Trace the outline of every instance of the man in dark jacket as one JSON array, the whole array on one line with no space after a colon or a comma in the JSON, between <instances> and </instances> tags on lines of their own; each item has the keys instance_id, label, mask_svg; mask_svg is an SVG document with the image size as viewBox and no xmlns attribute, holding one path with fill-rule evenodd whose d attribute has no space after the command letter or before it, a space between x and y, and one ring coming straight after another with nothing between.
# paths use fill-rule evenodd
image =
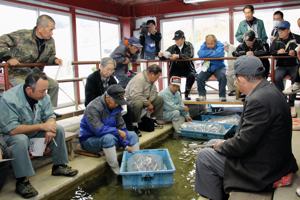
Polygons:
<instances>
[{"instance_id":1,"label":"man in dark jacket","mask_svg":"<svg viewBox=\"0 0 300 200\"><path fill-rule=\"evenodd\" d=\"M278 26L278 28L279 38L275 39L272 44L270 50L271 55L280 56L296 56L297 52L295 51L298 45L294 36L291 32L290 29L290 23L287 21L282 21ZM292 83L294 83L297 76L298 68L298 62L297 58L283 58L281 59L277 59L276 65L275 76L275 84L280 91L284 91L284 87L283 80L286 75L290 75ZM289 99L289 103L291 107L295 107L294 106L295 95L292 95Z\"/></svg>"},{"instance_id":2,"label":"man in dark jacket","mask_svg":"<svg viewBox=\"0 0 300 200\"><path fill-rule=\"evenodd\" d=\"M234 55L232 56L238 57L244 55L248 55L260 57L258 56L265 56L269 54L269 53L265 46L261 40L256 38L255 33L254 31L250 30L244 34L244 36L243 43L240 44L232 54ZM265 78L268 78L270 68L270 64L268 59L261 59L265 69L265 75L264 73Z\"/></svg>"},{"instance_id":3,"label":"man in dark jacket","mask_svg":"<svg viewBox=\"0 0 300 200\"><path fill-rule=\"evenodd\" d=\"M192 87L195 81L195 75L196 71L195 70L193 61L180 61L180 59L188 59L193 58L194 54L194 50L193 45L189 42L185 41L184 31L179 30L175 32L175 34L173 40L175 40L175 44L169 47L166 51L167 52L161 52L159 53L159 57L164 58L168 58L172 61L170 64L170 68L169 77L176 76L182 77L186 77L186 81L185 98L186 100L190 100L190 99L189 95Z\"/></svg>"},{"instance_id":4,"label":"man in dark jacket","mask_svg":"<svg viewBox=\"0 0 300 200\"><path fill-rule=\"evenodd\" d=\"M154 60L160 50L160 45L161 37L162 39L161 33L156 30L156 24L154 20L149 20L146 22L146 26L141 28L140 42L143 46L141 53L141 58L149 60Z\"/></svg>"},{"instance_id":5,"label":"man in dark jacket","mask_svg":"<svg viewBox=\"0 0 300 200\"><path fill-rule=\"evenodd\" d=\"M236 84L240 91L247 95L244 106L244 110L242 114L238 129L234 137L227 140L220 140L213 144L213 148L205 148L199 152L196 164L196 181L195 190L200 194L210 199L217 200L225 199L225 194L233 190L239 190L257 192L259 191L272 190L273 184L282 177L292 172L296 172L298 168L296 161L292 153L291 145L292 131L292 124L290 112L284 96L274 85L263 78L264 70L263 64L257 57L251 56L241 56L236 60L235 65Z\"/></svg>"},{"instance_id":6,"label":"man in dark jacket","mask_svg":"<svg viewBox=\"0 0 300 200\"><path fill-rule=\"evenodd\" d=\"M112 58L106 57L102 59L101 60L100 67L99 69L88 76L85 88L85 106L86 106L93 100L97 97L102 95L110 85L114 84L118 84L117 83L113 75L114 71L115 71L116 63Z\"/></svg>"}]
</instances>

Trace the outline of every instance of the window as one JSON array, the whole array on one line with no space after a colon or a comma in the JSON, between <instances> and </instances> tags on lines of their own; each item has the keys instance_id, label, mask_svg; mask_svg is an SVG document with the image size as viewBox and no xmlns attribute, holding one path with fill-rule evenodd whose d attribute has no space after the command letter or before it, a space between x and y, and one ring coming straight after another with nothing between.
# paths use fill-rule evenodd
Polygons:
<instances>
[{"instance_id":1,"label":"window","mask_svg":"<svg viewBox=\"0 0 300 200\"><path fill-rule=\"evenodd\" d=\"M106 57L110 55L113 51L119 44L120 40L120 28L119 24L110 23L104 22L100 22L101 40L101 55L102 57Z\"/></svg>"},{"instance_id":2,"label":"window","mask_svg":"<svg viewBox=\"0 0 300 200\"><path fill-rule=\"evenodd\" d=\"M53 35L55 41L56 49L56 57L63 60L63 66L51 66L45 67L45 73L52 78L57 80L61 79L74 78L73 68L70 64L73 60L73 51L71 27L71 18L69 14L62 13L49 11L40 11L40 15L46 14L52 17L55 21L56 26ZM74 99L74 90L73 83L60 83L59 86L60 87L58 99L58 104L64 104L71 103Z\"/></svg>"},{"instance_id":3,"label":"window","mask_svg":"<svg viewBox=\"0 0 300 200\"><path fill-rule=\"evenodd\" d=\"M36 23L37 13L37 9L29 8L19 8L12 5L14 4L10 5L0 4L0 27L1 27L0 31L0 35L16 31L22 29L33 29Z\"/></svg>"}]
</instances>

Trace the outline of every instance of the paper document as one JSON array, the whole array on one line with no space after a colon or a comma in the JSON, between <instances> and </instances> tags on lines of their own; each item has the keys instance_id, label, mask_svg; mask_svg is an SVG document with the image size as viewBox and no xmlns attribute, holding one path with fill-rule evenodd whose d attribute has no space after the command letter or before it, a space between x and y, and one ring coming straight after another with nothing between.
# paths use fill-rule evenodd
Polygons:
<instances>
[{"instance_id":1,"label":"paper document","mask_svg":"<svg viewBox=\"0 0 300 200\"><path fill-rule=\"evenodd\" d=\"M169 51L165 51L164 50L163 55L165 58L170 58L171 57L171 53Z\"/></svg>"},{"instance_id":2,"label":"paper document","mask_svg":"<svg viewBox=\"0 0 300 200\"><path fill-rule=\"evenodd\" d=\"M30 145L29 150L32 156L43 156L43 154L45 150L46 146L45 142L45 138L31 138L30 141Z\"/></svg>"},{"instance_id":3,"label":"paper document","mask_svg":"<svg viewBox=\"0 0 300 200\"><path fill-rule=\"evenodd\" d=\"M0 163L10 161L15 159L2 159L1 158Z\"/></svg>"}]
</instances>

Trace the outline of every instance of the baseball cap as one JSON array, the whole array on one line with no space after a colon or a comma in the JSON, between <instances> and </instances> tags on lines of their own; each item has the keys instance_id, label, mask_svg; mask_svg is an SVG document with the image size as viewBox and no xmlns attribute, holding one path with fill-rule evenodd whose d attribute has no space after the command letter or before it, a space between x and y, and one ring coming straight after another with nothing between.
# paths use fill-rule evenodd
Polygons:
<instances>
[{"instance_id":1,"label":"baseball cap","mask_svg":"<svg viewBox=\"0 0 300 200\"><path fill-rule=\"evenodd\" d=\"M128 39L128 43L132 45L137 47L138 48L142 48L143 47L140 43L139 39L137 39L137 38L133 36L134 37L132 37Z\"/></svg>"},{"instance_id":2,"label":"baseball cap","mask_svg":"<svg viewBox=\"0 0 300 200\"><path fill-rule=\"evenodd\" d=\"M287 21L281 21L278 26L278 29L282 29L282 30L286 29L290 29L290 23Z\"/></svg>"},{"instance_id":3,"label":"baseball cap","mask_svg":"<svg viewBox=\"0 0 300 200\"><path fill-rule=\"evenodd\" d=\"M184 32L180 30L179 30L175 32L173 40L177 40L180 39L184 37Z\"/></svg>"},{"instance_id":4,"label":"baseball cap","mask_svg":"<svg viewBox=\"0 0 300 200\"><path fill-rule=\"evenodd\" d=\"M265 69L260 59L254 56L249 56L245 55L236 59L234 66L234 74L237 75L242 75L259 76L264 74Z\"/></svg>"},{"instance_id":5,"label":"baseball cap","mask_svg":"<svg viewBox=\"0 0 300 200\"><path fill-rule=\"evenodd\" d=\"M179 86L180 88L181 82L181 78L177 76L172 76L170 79L170 84Z\"/></svg>"},{"instance_id":6,"label":"baseball cap","mask_svg":"<svg viewBox=\"0 0 300 200\"><path fill-rule=\"evenodd\" d=\"M125 92L124 88L120 85L116 84L112 84L114 85L109 86L106 92L108 96L109 96L119 105L126 105L127 103L124 97Z\"/></svg>"}]
</instances>

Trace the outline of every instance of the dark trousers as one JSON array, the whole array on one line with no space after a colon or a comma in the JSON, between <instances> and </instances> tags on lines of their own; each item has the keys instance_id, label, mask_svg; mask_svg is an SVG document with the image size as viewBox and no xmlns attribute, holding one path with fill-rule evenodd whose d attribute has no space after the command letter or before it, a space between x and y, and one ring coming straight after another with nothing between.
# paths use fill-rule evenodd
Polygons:
<instances>
[{"instance_id":1,"label":"dark trousers","mask_svg":"<svg viewBox=\"0 0 300 200\"><path fill-rule=\"evenodd\" d=\"M291 81L293 84L296 80L297 75L298 77L298 66L293 66L291 67L277 67L275 73L275 81L274 83L279 90L282 91L284 90L284 85L283 81L285 76L289 75L291 77ZM293 95L289 95L289 104L290 106L294 106L294 102L296 97L296 94L291 94Z\"/></svg>"}]
</instances>

